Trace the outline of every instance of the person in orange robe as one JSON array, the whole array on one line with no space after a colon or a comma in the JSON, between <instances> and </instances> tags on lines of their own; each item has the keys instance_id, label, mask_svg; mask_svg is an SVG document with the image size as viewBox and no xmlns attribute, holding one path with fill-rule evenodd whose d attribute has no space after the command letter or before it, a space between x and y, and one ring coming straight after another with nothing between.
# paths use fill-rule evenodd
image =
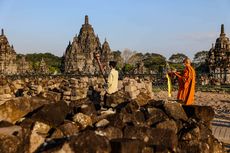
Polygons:
<instances>
[{"instance_id":1,"label":"person in orange robe","mask_svg":"<svg viewBox=\"0 0 230 153\"><path fill-rule=\"evenodd\" d=\"M191 62L189 58L185 58L187 59L184 59L183 63L185 66L185 67L184 71L182 75L180 73L176 72L173 73L178 77L178 82L179 86L178 93L177 97L178 101L182 101L185 105L189 105L193 104L194 100L195 90L195 75L196 75L195 71L191 65Z\"/></svg>"}]
</instances>

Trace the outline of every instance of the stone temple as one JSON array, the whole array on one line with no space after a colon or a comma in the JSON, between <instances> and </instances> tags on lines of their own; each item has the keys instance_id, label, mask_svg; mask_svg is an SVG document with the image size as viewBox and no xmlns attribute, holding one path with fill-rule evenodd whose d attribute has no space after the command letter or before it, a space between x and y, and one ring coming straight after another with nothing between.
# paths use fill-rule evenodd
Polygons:
<instances>
[{"instance_id":1,"label":"stone temple","mask_svg":"<svg viewBox=\"0 0 230 153\"><path fill-rule=\"evenodd\" d=\"M80 30L79 34L74 37L72 42L69 42L69 43L63 56L64 62L63 61L64 67L63 65L64 71L65 73L88 74L95 74L99 72L99 68L97 62L94 57L95 52L100 54L100 60L102 64L105 68L105 70L108 70L108 66L109 60L112 60L112 55L109 43L105 40L101 47L101 44L98 36L95 35L93 27L89 23L89 19L87 15L85 17L85 22L82 26Z\"/></svg>"},{"instance_id":2,"label":"stone temple","mask_svg":"<svg viewBox=\"0 0 230 153\"><path fill-rule=\"evenodd\" d=\"M31 69L30 63L26 60L25 56L21 56L21 57L17 59L17 66L18 64L17 69L17 73L20 74L30 73L32 68Z\"/></svg>"},{"instance_id":3,"label":"stone temple","mask_svg":"<svg viewBox=\"0 0 230 153\"><path fill-rule=\"evenodd\" d=\"M215 45L212 45L212 47L209 52L208 59L208 61L210 73L212 73L214 78L220 81L221 84L229 84L230 82L230 42L228 37L226 37L226 35L224 31L224 26L222 23L221 28L221 30L220 37L216 39L216 41Z\"/></svg>"},{"instance_id":4,"label":"stone temple","mask_svg":"<svg viewBox=\"0 0 230 153\"><path fill-rule=\"evenodd\" d=\"M17 73L16 56L16 53L13 46L10 46L10 45L7 38L4 34L4 30L2 28L0 38L0 74L6 74L4 75L13 74Z\"/></svg>"}]
</instances>

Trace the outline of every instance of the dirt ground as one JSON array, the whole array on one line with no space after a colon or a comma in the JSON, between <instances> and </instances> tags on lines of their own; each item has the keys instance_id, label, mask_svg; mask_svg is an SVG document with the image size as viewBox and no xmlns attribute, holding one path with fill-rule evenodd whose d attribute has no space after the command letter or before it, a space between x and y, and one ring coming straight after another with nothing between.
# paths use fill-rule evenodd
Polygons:
<instances>
[{"instance_id":1,"label":"dirt ground","mask_svg":"<svg viewBox=\"0 0 230 153\"><path fill-rule=\"evenodd\" d=\"M230 93L219 92L205 92L197 91L195 94L195 100L194 105L200 105L209 106L213 107L216 114L216 116L222 117L226 119L230 120ZM177 95L177 91L173 91L172 96L170 99L168 96L168 92L166 91L157 91L159 92L154 92L154 99L159 100L166 100L170 101L172 100L176 100Z\"/></svg>"}]
</instances>

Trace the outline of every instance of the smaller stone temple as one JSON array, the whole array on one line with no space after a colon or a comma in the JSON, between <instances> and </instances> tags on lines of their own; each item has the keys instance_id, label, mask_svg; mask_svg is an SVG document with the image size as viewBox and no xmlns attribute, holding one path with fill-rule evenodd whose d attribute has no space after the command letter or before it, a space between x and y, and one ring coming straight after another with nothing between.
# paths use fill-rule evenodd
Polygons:
<instances>
[{"instance_id":1,"label":"smaller stone temple","mask_svg":"<svg viewBox=\"0 0 230 153\"><path fill-rule=\"evenodd\" d=\"M47 65L44 59L42 58L39 64L39 67L38 72L44 74L48 73L49 70Z\"/></svg>"},{"instance_id":2,"label":"smaller stone temple","mask_svg":"<svg viewBox=\"0 0 230 153\"><path fill-rule=\"evenodd\" d=\"M3 28L1 31L0 40L0 74L8 75L17 73L16 57L16 53L13 46L14 45L10 46L10 45L7 38L4 33L4 32Z\"/></svg>"},{"instance_id":3,"label":"smaller stone temple","mask_svg":"<svg viewBox=\"0 0 230 153\"><path fill-rule=\"evenodd\" d=\"M87 15L85 17L85 22L81 27L79 35L76 34L71 43L70 41L63 56L64 62L63 68L65 73L87 74L92 74L99 73L99 67L96 60L95 61L94 54L99 52L100 56L100 60L106 71L109 67L109 62L112 58L111 50L109 44L105 38L105 40L102 46L100 42L99 37L95 35L93 27L89 23L89 19Z\"/></svg>"},{"instance_id":4,"label":"smaller stone temple","mask_svg":"<svg viewBox=\"0 0 230 153\"><path fill-rule=\"evenodd\" d=\"M17 72L20 74L30 73L32 68L31 68L29 63L26 59L25 56L22 56L17 62L17 66L18 64L17 68Z\"/></svg>"},{"instance_id":5,"label":"smaller stone temple","mask_svg":"<svg viewBox=\"0 0 230 153\"><path fill-rule=\"evenodd\" d=\"M212 73L214 78L219 81L220 84L229 84L230 82L230 42L228 36L227 38L224 30L224 26L222 23L221 28L220 37L216 39L216 41L215 45L212 45L212 47L209 52L208 59L208 61L210 73Z\"/></svg>"}]
</instances>

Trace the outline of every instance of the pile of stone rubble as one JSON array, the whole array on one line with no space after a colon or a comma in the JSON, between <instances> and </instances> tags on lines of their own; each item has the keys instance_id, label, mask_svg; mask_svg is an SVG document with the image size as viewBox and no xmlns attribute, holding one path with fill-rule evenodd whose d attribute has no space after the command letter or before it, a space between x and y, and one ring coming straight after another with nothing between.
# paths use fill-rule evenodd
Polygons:
<instances>
[{"instance_id":1,"label":"pile of stone rubble","mask_svg":"<svg viewBox=\"0 0 230 153\"><path fill-rule=\"evenodd\" d=\"M156 101L151 95L151 84L138 80L124 80L117 93L107 96L105 104L103 97L103 91L100 85L90 86L87 85L87 79L83 82L73 79L68 80L62 80L58 85L54 83L49 82L49 88L45 89L41 84L43 91L33 96L28 96L22 91L21 97L15 97L3 102L0 106L0 153L30 153L34 152L55 153L143 153L158 153L162 152L181 153L220 153L224 152L224 147L212 134L210 123L214 116L214 112L212 108L208 106L184 106L178 103L160 100ZM83 89L87 87L87 92L80 91L79 84L82 83ZM80 98L76 98L79 93L87 96Z\"/></svg>"}]
</instances>

